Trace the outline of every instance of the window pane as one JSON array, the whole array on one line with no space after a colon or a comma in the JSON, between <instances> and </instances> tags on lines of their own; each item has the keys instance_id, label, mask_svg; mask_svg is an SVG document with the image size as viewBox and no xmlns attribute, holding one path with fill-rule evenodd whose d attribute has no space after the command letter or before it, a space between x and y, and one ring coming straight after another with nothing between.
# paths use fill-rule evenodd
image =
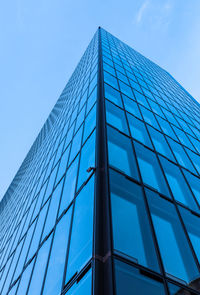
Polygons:
<instances>
[{"instance_id":1,"label":"window pane","mask_svg":"<svg viewBox=\"0 0 200 295\"><path fill-rule=\"evenodd\" d=\"M116 294L119 295L131 295L135 294L146 295L165 295L164 287L162 283L157 280L152 279L149 274L149 277L146 272L140 271L139 269L117 260L115 260L115 272L116 290Z\"/></svg>"},{"instance_id":2,"label":"window pane","mask_svg":"<svg viewBox=\"0 0 200 295\"><path fill-rule=\"evenodd\" d=\"M147 217L147 213L145 207L142 190L140 186L130 181L120 174L110 170L111 195L112 213L113 234L114 242L114 249L127 255L132 258L136 262L140 264L155 270L155 271L159 271L156 255L153 242L152 235ZM129 226L131 223L131 228Z\"/></svg>"},{"instance_id":3,"label":"window pane","mask_svg":"<svg viewBox=\"0 0 200 295\"><path fill-rule=\"evenodd\" d=\"M90 269L87 274L77 283L74 284L66 294L69 295L91 295L92 281L92 272Z\"/></svg>"},{"instance_id":4,"label":"window pane","mask_svg":"<svg viewBox=\"0 0 200 295\"><path fill-rule=\"evenodd\" d=\"M69 154L70 146L65 150L65 151L62 156L60 162L60 164L56 180L56 182L58 182L65 172L67 167L67 163Z\"/></svg>"},{"instance_id":5,"label":"window pane","mask_svg":"<svg viewBox=\"0 0 200 295\"><path fill-rule=\"evenodd\" d=\"M72 142L70 155L69 159L69 163L71 163L71 162L75 157L79 151L81 146L82 133L83 127L81 127L74 137Z\"/></svg>"},{"instance_id":6,"label":"window pane","mask_svg":"<svg viewBox=\"0 0 200 295\"><path fill-rule=\"evenodd\" d=\"M121 131L127 134L128 134L128 130L125 116L124 111L117 107L113 104L107 101L106 102L106 118L107 122Z\"/></svg>"},{"instance_id":7,"label":"window pane","mask_svg":"<svg viewBox=\"0 0 200 295\"><path fill-rule=\"evenodd\" d=\"M59 212L60 215L63 211L63 210L67 208L74 197L76 181L77 176L78 164L79 158L76 158L75 160L68 169L66 175L64 182L64 186L62 196Z\"/></svg>"},{"instance_id":8,"label":"window pane","mask_svg":"<svg viewBox=\"0 0 200 295\"><path fill-rule=\"evenodd\" d=\"M87 138L93 130L95 128L96 124L96 104L95 104L92 109L88 114L85 120L84 130L83 143L84 143Z\"/></svg>"},{"instance_id":9,"label":"window pane","mask_svg":"<svg viewBox=\"0 0 200 295\"><path fill-rule=\"evenodd\" d=\"M131 136L141 142L145 145L146 145L151 148L153 148L148 134L144 123L138 119L128 114L127 116L131 132Z\"/></svg>"},{"instance_id":10,"label":"window pane","mask_svg":"<svg viewBox=\"0 0 200 295\"><path fill-rule=\"evenodd\" d=\"M151 125L155 128L159 130L160 130L159 126L155 118L153 113L147 109L141 106L140 105L140 109L142 113L144 120L147 123Z\"/></svg>"},{"instance_id":11,"label":"window pane","mask_svg":"<svg viewBox=\"0 0 200 295\"><path fill-rule=\"evenodd\" d=\"M87 172L87 169L91 167L95 167L95 134L96 136L95 130L93 133L85 143L83 147L82 147L80 164L78 180L78 184L77 191L83 183L83 182L87 180L91 173Z\"/></svg>"},{"instance_id":12,"label":"window pane","mask_svg":"<svg viewBox=\"0 0 200 295\"><path fill-rule=\"evenodd\" d=\"M38 295L40 294L43 281L44 273L45 273L46 265L48 257L50 246L52 238L52 234L48 239L43 245L40 249L38 253L36 263L33 272L29 289L28 294L29 295Z\"/></svg>"},{"instance_id":13,"label":"window pane","mask_svg":"<svg viewBox=\"0 0 200 295\"><path fill-rule=\"evenodd\" d=\"M191 162L182 146L173 140L169 138L168 137L168 141L174 153L178 163L182 166L186 168L194 173L196 173L196 172Z\"/></svg>"},{"instance_id":14,"label":"window pane","mask_svg":"<svg viewBox=\"0 0 200 295\"><path fill-rule=\"evenodd\" d=\"M182 283L187 283L194 279L199 275L198 270L194 261L191 250L189 246L175 208L173 204L161 198L151 191L146 189L146 193L148 198L150 209L157 238L165 270L168 276L176 280L176 277L184 282Z\"/></svg>"},{"instance_id":15,"label":"window pane","mask_svg":"<svg viewBox=\"0 0 200 295\"><path fill-rule=\"evenodd\" d=\"M110 165L122 171L126 174L134 178L138 179L138 173L136 164L134 156L130 139L120 133L112 128L108 126L107 128L108 138L108 145L109 161Z\"/></svg>"},{"instance_id":16,"label":"window pane","mask_svg":"<svg viewBox=\"0 0 200 295\"><path fill-rule=\"evenodd\" d=\"M144 183L154 188L155 189L159 192L169 197L170 197L170 195L163 175L158 161L155 154L151 151L140 144L135 142L136 153L138 160L139 166L141 173L142 179Z\"/></svg>"},{"instance_id":17,"label":"window pane","mask_svg":"<svg viewBox=\"0 0 200 295\"><path fill-rule=\"evenodd\" d=\"M141 119L142 119L142 117L140 111L136 102L128 98L127 96L123 95L123 99L126 112L127 111L133 115Z\"/></svg>"},{"instance_id":18,"label":"window pane","mask_svg":"<svg viewBox=\"0 0 200 295\"><path fill-rule=\"evenodd\" d=\"M115 104L121 107L122 107L122 103L121 99L120 92L119 92L110 86L106 84L104 85L105 93L105 97L109 100L113 102Z\"/></svg>"},{"instance_id":19,"label":"window pane","mask_svg":"<svg viewBox=\"0 0 200 295\"><path fill-rule=\"evenodd\" d=\"M150 133L151 138L153 142L154 146L156 150L156 151L160 153L166 157L167 157L173 161L175 161L174 157L169 147L165 138L162 133L161 133L157 131L153 128L149 126L148 125L148 129Z\"/></svg>"},{"instance_id":20,"label":"window pane","mask_svg":"<svg viewBox=\"0 0 200 295\"><path fill-rule=\"evenodd\" d=\"M165 120L158 116L156 116L157 119L159 124L160 124L162 131L167 135L173 138L173 139L177 140L177 139L173 130L172 129L170 124Z\"/></svg>"},{"instance_id":21,"label":"window pane","mask_svg":"<svg viewBox=\"0 0 200 295\"><path fill-rule=\"evenodd\" d=\"M184 178L178 166L177 166L170 162L166 159L160 157L161 162L168 182L175 199L180 202L194 210L198 210L197 206L192 195Z\"/></svg>"},{"instance_id":22,"label":"window pane","mask_svg":"<svg viewBox=\"0 0 200 295\"><path fill-rule=\"evenodd\" d=\"M200 179L196 177L187 171L186 171L183 169L184 174L187 180L194 195L199 203L200 205Z\"/></svg>"},{"instance_id":23,"label":"window pane","mask_svg":"<svg viewBox=\"0 0 200 295\"><path fill-rule=\"evenodd\" d=\"M58 208L60 200L63 183L63 179L58 185L54 191L50 200L50 205L49 207L47 216L43 233L42 237L45 238L45 236L49 234L49 233L52 229L54 227L57 215Z\"/></svg>"},{"instance_id":24,"label":"window pane","mask_svg":"<svg viewBox=\"0 0 200 295\"><path fill-rule=\"evenodd\" d=\"M94 197L94 176L81 191L77 197L75 203L72 231L71 237L69 254L67 267L66 282L67 283L73 275L81 269L87 262L91 258L92 254L93 229L93 209L94 203L93 205Z\"/></svg>"},{"instance_id":25,"label":"window pane","mask_svg":"<svg viewBox=\"0 0 200 295\"><path fill-rule=\"evenodd\" d=\"M72 208L70 208L58 224L56 228L54 239L49 262L48 269L45 282L44 290L42 294L44 295L55 294L60 294L62 285L64 267L65 265L66 251L67 249L69 232L71 217Z\"/></svg>"},{"instance_id":26,"label":"window pane","mask_svg":"<svg viewBox=\"0 0 200 295\"><path fill-rule=\"evenodd\" d=\"M115 77L104 71L104 81L110 85L118 90L118 86L117 79Z\"/></svg>"},{"instance_id":27,"label":"window pane","mask_svg":"<svg viewBox=\"0 0 200 295\"><path fill-rule=\"evenodd\" d=\"M200 262L200 217L191 213L191 212L184 208L180 207L179 208L180 212L184 223L186 227L188 234L192 243L194 249L199 260Z\"/></svg>"},{"instance_id":28,"label":"window pane","mask_svg":"<svg viewBox=\"0 0 200 295\"><path fill-rule=\"evenodd\" d=\"M26 294L26 292L30 278L33 266L35 260L33 260L27 267L24 271L23 273L20 281L18 290L16 295Z\"/></svg>"}]
</instances>

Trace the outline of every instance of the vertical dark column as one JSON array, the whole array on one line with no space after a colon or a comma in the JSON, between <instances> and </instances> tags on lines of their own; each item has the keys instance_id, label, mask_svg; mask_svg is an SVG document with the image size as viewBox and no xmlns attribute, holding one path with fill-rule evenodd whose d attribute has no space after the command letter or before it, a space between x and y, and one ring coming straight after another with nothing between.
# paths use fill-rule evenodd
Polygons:
<instances>
[{"instance_id":1,"label":"vertical dark column","mask_svg":"<svg viewBox=\"0 0 200 295\"><path fill-rule=\"evenodd\" d=\"M105 105L103 83L103 67L102 58L101 35L101 29L99 26L98 35L98 71L97 94L97 115L96 138L96 170L95 193L94 228L94 245L93 252L94 260L93 283L93 294L98 295L113 295L113 289L112 260L111 253L112 249L111 242L111 233L110 210L109 196L108 179L108 166L107 153L106 130Z\"/></svg>"}]
</instances>

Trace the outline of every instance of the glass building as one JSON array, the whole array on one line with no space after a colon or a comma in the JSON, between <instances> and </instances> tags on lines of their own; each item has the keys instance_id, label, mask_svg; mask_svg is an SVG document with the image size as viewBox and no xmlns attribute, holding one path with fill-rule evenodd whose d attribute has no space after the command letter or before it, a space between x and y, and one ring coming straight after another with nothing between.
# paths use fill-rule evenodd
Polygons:
<instances>
[{"instance_id":1,"label":"glass building","mask_svg":"<svg viewBox=\"0 0 200 295\"><path fill-rule=\"evenodd\" d=\"M0 204L0 294L19 295L76 295L125 295L153 295L200 294L200 105L170 74L104 30L99 28L93 38L25 159L2 200Z\"/></svg>"}]
</instances>

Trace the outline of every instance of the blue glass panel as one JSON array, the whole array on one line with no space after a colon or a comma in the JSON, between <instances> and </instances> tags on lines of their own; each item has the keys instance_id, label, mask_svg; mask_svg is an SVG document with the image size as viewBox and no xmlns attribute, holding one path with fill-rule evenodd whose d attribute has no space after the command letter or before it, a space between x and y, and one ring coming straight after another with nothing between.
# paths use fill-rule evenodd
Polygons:
<instances>
[{"instance_id":1,"label":"blue glass panel","mask_svg":"<svg viewBox=\"0 0 200 295\"><path fill-rule=\"evenodd\" d=\"M135 294L146 295L165 295L164 287L160 280L154 280L151 275L146 272L143 272L136 268L132 266L117 260L116 259L114 264L115 268L115 272L116 290L116 294L119 295L131 295Z\"/></svg>"},{"instance_id":2,"label":"blue glass panel","mask_svg":"<svg viewBox=\"0 0 200 295\"><path fill-rule=\"evenodd\" d=\"M147 108L150 109L149 105L147 101L147 100L144 95L143 95L139 92L138 91L134 91L134 94L136 98L136 101Z\"/></svg>"},{"instance_id":3,"label":"blue glass panel","mask_svg":"<svg viewBox=\"0 0 200 295\"><path fill-rule=\"evenodd\" d=\"M76 134L76 136L75 134L72 142L70 155L69 160L69 165L71 162L75 157L79 151L81 146L82 135L83 127L81 127Z\"/></svg>"},{"instance_id":4,"label":"blue glass panel","mask_svg":"<svg viewBox=\"0 0 200 295\"><path fill-rule=\"evenodd\" d=\"M62 188L63 186L63 179L58 185L54 191L50 200L50 203L48 211L47 216L43 233L42 238L46 238L44 237L49 234L50 230L51 231L55 224L57 215L58 208L60 200Z\"/></svg>"},{"instance_id":5,"label":"blue glass panel","mask_svg":"<svg viewBox=\"0 0 200 295\"><path fill-rule=\"evenodd\" d=\"M190 158L198 173L199 175L200 173L200 156L195 153L194 153L191 151L187 149L187 152Z\"/></svg>"},{"instance_id":6,"label":"blue glass panel","mask_svg":"<svg viewBox=\"0 0 200 295\"><path fill-rule=\"evenodd\" d=\"M123 99L126 112L127 111L133 115L141 119L142 119L142 117L140 111L136 102L128 98L127 96L123 95Z\"/></svg>"},{"instance_id":7,"label":"blue glass panel","mask_svg":"<svg viewBox=\"0 0 200 295\"><path fill-rule=\"evenodd\" d=\"M91 172L86 171L91 167L95 167L95 138L96 132L94 131L93 133L85 143L83 147L82 148L81 155L79 172L78 181L78 186L77 188L78 190L85 180L86 181L91 174L92 170Z\"/></svg>"},{"instance_id":8,"label":"blue glass panel","mask_svg":"<svg viewBox=\"0 0 200 295\"><path fill-rule=\"evenodd\" d=\"M34 259L27 267L24 271L21 278L18 289L16 295L19 295L26 294L26 292L30 278L34 262L36 261Z\"/></svg>"},{"instance_id":9,"label":"blue glass panel","mask_svg":"<svg viewBox=\"0 0 200 295\"><path fill-rule=\"evenodd\" d=\"M70 245L68 261L67 265L66 282L67 283L71 277L83 267L91 257L92 255L93 228L93 218L94 196L94 176L81 191L79 195L77 196L75 204L72 229Z\"/></svg>"},{"instance_id":10,"label":"blue glass panel","mask_svg":"<svg viewBox=\"0 0 200 295\"><path fill-rule=\"evenodd\" d=\"M49 253L50 246L52 239L52 234L48 239L42 246L39 251L36 259L35 267L34 267L32 276L29 288L28 293L27 295L39 295L41 291L43 280L47 262L48 257Z\"/></svg>"},{"instance_id":11,"label":"blue glass panel","mask_svg":"<svg viewBox=\"0 0 200 295\"><path fill-rule=\"evenodd\" d=\"M151 125L155 128L159 130L160 130L159 126L157 122L153 113L147 109L141 106L140 105L140 109L142 113L144 120L147 123Z\"/></svg>"},{"instance_id":12,"label":"blue glass panel","mask_svg":"<svg viewBox=\"0 0 200 295\"><path fill-rule=\"evenodd\" d=\"M169 197L170 197L170 195L163 175L158 161L156 157L155 153L144 147L140 144L135 142L136 153L137 155L139 166L141 173L142 179L145 184L150 186L157 190L159 192Z\"/></svg>"},{"instance_id":13,"label":"blue glass panel","mask_svg":"<svg viewBox=\"0 0 200 295\"><path fill-rule=\"evenodd\" d=\"M168 141L174 153L178 163L182 166L186 168L194 173L196 173L196 172L191 162L182 146L176 142L169 138L168 137Z\"/></svg>"},{"instance_id":14,"label":"blue glass panel","mask_svg":"<svg viewBox=\"0 0 200 295\"><path fill-rule=\"evenodd\" d=\"M182 218L187 230L189 236L193 247L200 262L200 217L196 215L195 215L188 210L181 207L179 207L179 208Z\"/></svg>"},{"instance_id":15,"label":"blue glass panel","mask_svg":"<svg viewBox=\"0 0 200 295\"><path fill-rule=\"evenodd\" d=\"M108 142L109 164L114 167L122 171L126 174L134 178L139 179L138 174L137 168L134 156L130 139L120 133L114 129L110 127L107 127L108 141Z\"/></svg>"},{"instance_id":16,"label":"blue glass panel","mask_svg":"<svg viewBox=\"0 0 200 295\"><path fill-rule=\"evenodd\" d=\"M170 278L181 280L185 283L189 282L198 276L199 274L198 270L193 258L191 250L189 246L184 232L176 211L174 205L166 200L161 198L151 191L146 189L146 192L148 199L151 213L160 251L166 273Z\"/></svg>"},{"instance_id":17,"label":"blue glass panel","mask_svg":"<svg viewBox=\"0 0 200 295\"><path fill-rule=\"evenodd\" d=\"M44 295L55 294L60 294L62 285L63 275L64 268L65 264L66 253L68 242L69 231L71 218L72 208L70 208L61 220L57 225L56 229L52 248L49 263L45 282L44 289L42 294Z\"/></svg>"},{"instance_id":18,"label":"blue glass panel","mask_svg":"<svg viewBox=\"0 0 200 295\"><path fill-rule=\"evenodd\" d=\"M117 107L113 104L107 101L106 102L106 116L107 122L118 129L124 133L128 134L128 130L125 116L124 111Z\"/></svg>"},{"instance_id":19,"label":"blue glass panel","mask_svg":"<svg viewBox=\"0 0 200 295\"><path fill-rule=\"evenodd\" d=\"M200 179L196 177L190 173L186 171L183 169L184 174L194 195L199 203L200 205Z\"/></svg>"},{"instance_id":20,"label":"blue glass panel","mask_svg":"<svg viewBox=\"0 0 200 295\"><path fill-rule=\"evenodd\" d=\"M59 167L56 179L56 182L58 182L61 178L65 172L67 167L69 153L70 147L70 145L65 151L62 156L61 158Z\"/></svg>"},{"instance_id":21,"label":"blue glass panel","mask_svg":"<svg viewBox=\"0 0 200 295\"><path fill-rule=\"evenodd\" d=\"M147 213L145 207L142 190L140 186L128 180L123 176L117 173L110 169L111 196L112 214L113 235L114 243L114 249L127 255L132 258L135 262L155 270L155 271L159 271L156 255L152 238L152 235L147 217Z\"/></svg>"},{"instance_id":22,"label":"blue glass panel","mask_svg":"<svg viewBox=\"0 0 200 295\"><path fill-rule=\"evenodd\" d=\"M76 181L77 176L78 164L79 159L78 156L68 169L66 175L64 182L64 186L62 196L59 212L60 214L64 211L63 210L67 208L74 197Z\"/></svg>"},{"instance_id":23,"label":"blue glass panel","mask_svg":"<svg viewBox=\"0 0 200 295\"><path fill-rule=\"evenodd\" d=\"M198 210L197 206L192 195L184 178L178 166L177 166L165 159L161 157L160 158L161 162L168 182L172 192L175 199L180 202L194 210Z\"/></svg>"},{"instance_id":24,"label":"blue glass panel","mask_svg":"<svg viewBox=\"0 0 200 295\"><path fill-rule=\"evenodd\" d=\"M115 77L104 71L104 81L110 85L118 90L118 86L117 79Z\"/></svg>"},{"instance_id":25,"label":"blue glass panel","mask_svg":"<svg viewBox=\"0 0 200 295\"><path fill-rule=\"evenodd\" d=\"M144 123L138 119L128 114L127 116L130 128L131 134L131 136L141 142L145 145L151 148L153 148L148 134Z\"/></svg>"},{"instance_id":26,"label":"blue glass panel","mask_svg":"<svg viewBox=\"0 0 200 295\"><path fill-rule=\"evenodd\" d=\"M105 97L112 102L117 105L121 107L122 107L122 104L120 92L119 92L110 86L106 84L104 84L105 93Z\"/></svg>"},{"instance_id":27,"label":"blue glass panel","mask_svg":"<svg viewBox=\"0 0 200 295\"><path fill-rule=\"evenodd\" d=\"M74 284L66 294L69 295L91 295L92 287L92 272L90 269L87 274L77 283Z\"/></svg>"},{"instance_id":28,"label":"blue glass panel","mask_svg":"<svg viewBox=\"0 0 200 295\"><path fill-rule=\"evenodd\" d=\"M131 87L130 87L124 83L120 81L119 80L120 89L122 93L131 98L133 98L133 93L131 89Z\"/></svg>"},{"instance_id":29,"label":"blue glass panel","mask_svg":"<svg viewBox=\"0 0 200 295\"><path fill-rule=\"evenodd\" d=\"M93 130L95 128L96 124L96 104L95 104L92 109L88 114L85 120L84 130L83 143L84 143L87 138Z\"/></svg>"},{"instance_id":30,"label":"blue glass panel","mask_svg":"<svg viewBox=\"0 0 200 295\"><path fill-rule=\"evenodd\" d=\"M176 136L172 128L171 129L171 125L165 120L158 116L156 116L157 119L159 124L160 124L162 131L167 135L173 138L173 139L177 140Z\"/></svg>"}]
</instances>

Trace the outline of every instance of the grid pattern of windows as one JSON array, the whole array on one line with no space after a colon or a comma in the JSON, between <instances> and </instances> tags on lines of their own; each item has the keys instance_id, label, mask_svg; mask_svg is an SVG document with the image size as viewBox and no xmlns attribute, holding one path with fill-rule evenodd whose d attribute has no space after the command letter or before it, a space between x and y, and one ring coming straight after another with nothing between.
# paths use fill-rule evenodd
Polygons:
<instances>
[{"instance_id":1,"label":"grid pattern of windows","mask_svg":"<svg viewBox=\"0 0 200 295\"><path fill-rule=\"evenodd\" d=\"M170 74L104 30L99 28L89 45L6 193L0 204L0 294L4 295L91 294L102 294L97 288L97 278L105 274L103 295L111 295L106 285L112 285L113 294L119 295L146 294L158 295L193 294L200 294L200 137L200 106L174 79ZM97 241L104 247L108 234L110 241L109 252L103 257L96 252ZM108 194L98 196L99 185L106 185ZM98 158L103 153L106 160L101 171L98 165ZM101 222L96 218L98 210L109 217ZM107 181L100 183L98 177L103 173ZM103 233L104 237L100 239L97 233ZM107 267L107 262L111 260L111 268ZM103 142L102 137L100 128L104 130ZM102 202L103 209L96 206Z\"/></svg>"}]
</instances>

